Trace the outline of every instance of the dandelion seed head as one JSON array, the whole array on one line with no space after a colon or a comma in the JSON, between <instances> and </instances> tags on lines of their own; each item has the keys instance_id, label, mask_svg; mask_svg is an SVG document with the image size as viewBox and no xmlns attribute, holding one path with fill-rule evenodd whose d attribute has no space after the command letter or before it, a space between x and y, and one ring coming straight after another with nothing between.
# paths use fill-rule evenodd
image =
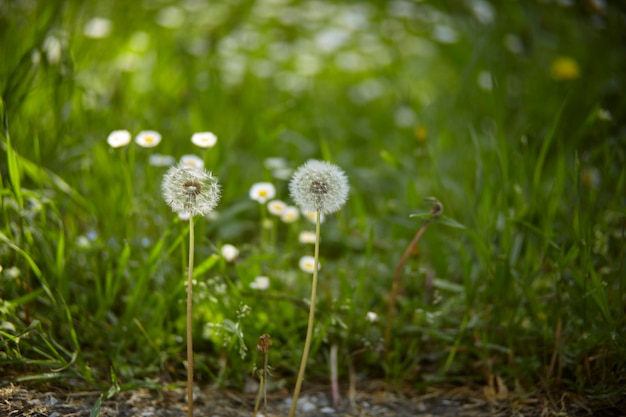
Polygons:
<instances>
[{"instance_id":1,"label":"dandelion seed head","mask_svg":"<svg viewBox=\"0 0 626 417\"><path fill-rule=\"evenodd\" d=\"M319 211L324 214L332 213L337 211L344 205L347 200L349 188L347 177L343 171L335 165L324 161L313 160L309 160L295 171L289 184L290 193L293 199L300 208L306 212L315 212Z\"/></svg>"},{"instance_id":2,"label":"dandelion seed head","mask_svg":"<svg viewBox=\"0 0 626 417\"><path fill-rule=\"evenodd\" d=\"M203 169L196 169L187 167L182 163L179 164L171 167L165 175L162 184L162 193L165 200L171 207L173 211L181 215L188 213L188 216L205 215L211 212L220 200L220 190L217 178Z\"/></svg>"}]
</instances>

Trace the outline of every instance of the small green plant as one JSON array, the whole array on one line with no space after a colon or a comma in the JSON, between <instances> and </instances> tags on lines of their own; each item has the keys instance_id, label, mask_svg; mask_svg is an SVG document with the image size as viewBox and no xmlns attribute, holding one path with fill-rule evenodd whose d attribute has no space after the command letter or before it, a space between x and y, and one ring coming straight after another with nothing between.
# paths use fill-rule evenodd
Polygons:
<instances>
[{"instance_id":1,"label":"small green plant","mask_svg":"<svg viewBox=\"0 0 626 417\"><path fill-rule=\"evenodd\" d=\"M187 281L187 312L186 316L187 350L187 377L188 416L193 417L193 348L192 325L192 299L194 255L194 216L207 214L213 210L219 201L220 195L220 190L217 178L203 169L188 168L181 164L169 168L162 182L162 190L163 196L166 201L178 215L189 214L189 255Z\"/></svg>"},{"instance_id":2,"label":"small green plant","mask_svg":"<svg viewBox=\"0 0 626 417\"><path fill-rule=\"evenodd\" d=\"M303 211L316 213L316 235L313 268L313 276L308 323L304 350L291 405L289 416L293 417L297 406L297 401L304 377L311 343L315 312L315 306L319 261L320 224L322 214L328 214L338 211L347 201L349 187L346 175L340 168L327 162L315 160L310 160L296 170L289 184L290 193L294 201Z\"/></svg>"},{"instance_id":3,"label":"small green plant","mask_svg":"<svg viewBox=\"0 0 626 417\"><path fill-rule=\"evenodd\" d=\"M268 334L264 334L259 337L257 345L257 351L262 352L263 356L263 363L262 368L259 372L255 365L255 371L257 371L260 379L259 387L253 415L253 417L257 415L259 409L261 397L264 399L264 410L267 415L267 380L270 375L269 356L269 350L272 345L271 336Z\"/></svg>"}]
</instances>

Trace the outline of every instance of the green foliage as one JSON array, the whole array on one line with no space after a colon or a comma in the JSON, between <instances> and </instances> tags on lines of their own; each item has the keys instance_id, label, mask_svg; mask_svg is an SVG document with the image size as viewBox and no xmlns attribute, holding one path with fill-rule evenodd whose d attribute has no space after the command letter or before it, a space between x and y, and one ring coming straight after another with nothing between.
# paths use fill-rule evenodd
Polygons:
<instances>
[{"instance_id":1,"label":"green foliage","mask_svg":"<svg viewBox=\"0 0 626 417\"><path fill-rule=\"evenodd\" d=\"M289 203L286 177L266 166L267 158L280 156L291 170L309 158L329 160L345 169L352 189L346 207L323 222L318 309L308 372L309 378L327 378L328 351L333 343L363 373L396 382L487 381L492 374L529 388L543 381L596 392L622 381L625 373L626 253L626 134L620 123L626 112L621 96L625 80L624 11L608 4L605 11L541 1L511 2L485 7L486 2L267 2L186 2L177 6L151 2L6 2L0 5L0 80L2 132L0 136L0 366L20 375L20 381L55 380L62 383L76 377L104 389L183 380L186 241L188 226L173 214L159 195L164 168L150 164L150 156L198 154L224 187L217 217L196 220L196 259L194 299L197 374L200 381L240 386L254 365L253 349L260 334L270 334L274 343L269 355L274 380L295 378L306 327L310 275L297 268L300 257L312 254L312 246L297 242L299 233L313 227L302 215L295 223L285 223L247 195L254 182L272 181L279 199ZM390 352L382 353L382 327L395 266L423 219L414 213L429 209L423 198L433 195L443 203L446 214L432 223L403 272ZM117 129L160 131L164 140L153 150L132 144L114 149L106 143L107 134ZM216 147L201 150L189 141L193 132L213 130L219 138ZM239 248L239 258L229 262L219 252L226 242ZM267 291L250 287L260 275L271 279ZM109 23L111 32L94 36L87 28ZM340 377L348 377L347 363L340 363Z\"/></svg>"}]
</instances>

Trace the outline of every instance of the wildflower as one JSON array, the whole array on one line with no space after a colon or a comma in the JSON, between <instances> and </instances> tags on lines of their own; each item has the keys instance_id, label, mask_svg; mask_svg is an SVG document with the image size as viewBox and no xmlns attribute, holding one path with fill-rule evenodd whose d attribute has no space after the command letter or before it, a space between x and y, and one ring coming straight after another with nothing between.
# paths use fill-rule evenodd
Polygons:
<instances>
[{"instance_id":1,"label":"wildflower","mask_svg":"<svg viewBox=\"0 0 626 417\"><path fill-rule=\"evenodd\" d=\"M204 162L201 158L197 156L192 154L187 154L189 155L183 155L180 160L180 164L181 164L186 167L196 169L202 170L204 167Z\"/></svg>"},{"instance_id":2,"label":"wildflower","mask_svg":"<svg viewBox=\"0 0 626 417\"><path fill-rule=\"evenodd\" d=\"M309 273L313 273L314 271L314 265L315 261L314 257L310 256L304 256L300 258L299 262L299 266L302 271ZM320 269L320 265L318 262L318 270Z\"/></svg>"},{"instance_id":3,"label":"wildflower","mask_svg":"<svg viewBox=\"0 0 626 417\"><path fill-rule=\"evenodd\" d=\"M271 199L275 196L276 192L274 185L270 183L265 182L254 183L249 192L249 197L253 200L257 201L262 204Z\"/></svg>"},{"instance_id":4,"label":"wildflower","mask_svg":"<svg viewBox=\"0 0 626 417\"><path fill-rule=\"evenodd\" d=\"M249 285L251 289L261 290L265 290L269 288L270 282L269 278L265 276L257 276L253 282Z\"/></svg>"},{"instance_id":5,"label":"wildflower","mask_svg":"<svg viewBox=\"0 0 626 417\"><path fill-rule=\"evenodd\" d=\"M273 177L279 180L288 180L291 176L293 171L289 168L280 168L272 170L272 177Z\"/></svg>"},{"instance_id":6,"label":"wildflower","mask_svg":"<svg viewBox=\"0 0 626 417\"><path fill-rule=\"evenodd\" d=\"M285 223L292 223L298 220L299 216L299 212L297 208L292 206L287 206L281 216L281 220Z\"/></svg>"},{"instance_id":7,"label":"wildflower","mask_svg":"<svg viewBox=\"0 0 626 417\"><path fill-rule=\"evenodd\" d=\"M324 161L310 160L296 170L289 184L290 193L295 202L302 210L312 212L318 212L328 214L338 211L345 203L348 197L349 187L345 173L337 166Z\"/></svg>"},{"instance_id":8,"label":"wildflower","mask_svg":"<svg viewBox=\"0 0 626 417\"><path fill-rule=\"evenodd\" d=\"M300 243L309 244L314 244L316 241L316 236L314 232L310 231L301 231L299 235L299 241Z\"/></svg>"},{"instance_id":9,"label":"wildflower","mask_svg":"<svg viewBox=\"0 0 626 417\"><path fill-rule=\"evenodd\" d=\"M228 262L232 262L233 261L237 258L239 254L239 250L234 246L230 244L224 244L221 248L221 254L224 259Z\"/></svg>"},{"instance_id":10,"label":"wildflower","mask_svg":"<svg viewBox=\"0 0 626 417\"><path fill-rule=\"evenodd\" d=\"M378 315L374 312L369 311L366 315L366 320L371 323L374 323L378 321Z\"/></svg>"},{"instance_id":11,"label":"wildflower","mask_svg":"<svg viewBox=\"0 0 626 417\"><path fill-rule=\"evenodd\" d=\"M415 136L416 138L418 143L425 143L427 140L428 136L428 132L425 126L421 125L416 129Z\"/></svg>"},{"instance_id":12,"label":"wildflower","mask_svg":"<svg viewBox=\"0 0 626 417\"><path fill-rule=\"evenodd\" d=\"M151 166L160 167L168 167L174 165L176 161L174 157L170 155L155 154L151 154L149 158L149 163Z\"/></svg>"},{"instance_id":13,"label":"wildflower","mask_svg":"<svg viewBox=\"0 0 626 417\"><path fill-rule=\"evenodd\" d=\"M315 223L316 221L316 212L306 211L302 211L303 214L305 218L307 218L310 222ZM325 217L323 213L320 216L320 223L324 223L325 219Z\"/></svg>"},{"instance_id":14,"label":"wildflower","mask_svg":"<svg viewBox=\"0 0 626 417\"><path fill-rule=\"evenodd\" d=\"M112 24L110 20L105 18L95 17L87 22L83 30L83 34L87 37L95 39L99 39L107 37L110 33Z\"/></svg>"},{"instance_id":15,"label":"wildflower","mask_svg":"<svg viewBox=\"0 0 626 417\"><path fill-rule=\"evenodd\" d=\"M576 61L569 57L558 57L552 62L550 69L550 73L553 79L559 81L563 81L572 80L579 77L580 73L579 67Z\"/></svg>"},{"instance_id":16,"label":"wildflower","mask_svg":"<svg viewBox=\"0 0 626 417\"><path fill-rule=\"evenodd\" d=\"M191 142L195 145L204 148L209 148L213 147L216 143L217 139L216 135L210 132L201 132L192 134Z\"/></svg>"},{"instance_id":17,"label":"wildflower","mask_svg":"<svg viewBox=\"0 0 626 417\"><path fill-rule=\"evenodd\" d=\"M156 147L161 141L161 134L155 131L141 131L134 140L138 145L143 147L148 148Z\"/></svg>"},{"instance_id":18,"label":"wildflower","mask_svg":"<svg viewBox=\"0 0 626 417\"><path fill-rule=\"evenodd\" d=\"M281 216L284 213L287 206L283 201L277 200L272 200L267 205L269 213L277 216Z\"/></svg>"},{"instance_id":19,"label":"wildflower","mask_svg":"<svg viewBox=\"0 0 626 417\"><path fill-rule=\"evenodd\" d=\"M162 192L165 200L172 208L176 212L180 215L181 213L188 212L190 216L201 215L205 215L213 210L219 201L220 197L220 190L217 178L203 169L191 169L181 163L170 168L165 175L162 184Z\"/></svg>"},{"instance_id":20,"label":"wildflower","mask_svg":"<svg viewBox=\"0 0 626 417\"><path fill-rule=\"evenodd\" d=\"M269 157L264 160L264 167L269 170L273 170L285 168L287 167L287 163L285 159L281 157Z\"/></svg>"},{"instance_id":21,"label":"wildflower","mask_svg":"<svg viewBox=\"0 0 626 417\"><path fill-rule=\"evenodd\" d=\"M131 135L129 131L125 130L113 130L109 135L107 139L107 143L113 148L117 148L125 146L129 144L131 140Z\"/></svg>"}]
</instances>

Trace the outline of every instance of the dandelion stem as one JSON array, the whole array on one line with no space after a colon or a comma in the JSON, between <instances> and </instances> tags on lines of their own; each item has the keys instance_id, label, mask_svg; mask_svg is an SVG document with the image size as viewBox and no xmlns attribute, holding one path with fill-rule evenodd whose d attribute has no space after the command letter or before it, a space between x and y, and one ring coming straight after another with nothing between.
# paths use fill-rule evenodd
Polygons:
<instances>
[{"instance_id":1,"label":"dandelion stem","mask_svg":"<svg viewBox=\"0 0 626 417\"><path fill-rule=\"evenodd\" d=\"M190 225L189 238L189 260L187 286L187 318L186 323L187 327L186 331L187 335L187 386L188 408L188 416L193 417L193 383L194 379L193 372L193 349L192 326L192 283L194 260L194 229L193 214L189 218Z\"/></svg>"},{"instance_id":2,"label":"dandelion stem","mask_svg":"<svg viewBox=\"0 0 626 417\"><path fill-rule=\"evenodd\" d=\"M321 212L317 209L316 216L316 236L314 256L314 260L313 277L310 304L308 325L304 348L300 367L293 396L292 403L290 408L289 417L294 417L298 399L304 377L312 336L313 326L315 311L315 305L317 281L318 274L319 254L320 228Z\"/></svg>"}]
</instances>

